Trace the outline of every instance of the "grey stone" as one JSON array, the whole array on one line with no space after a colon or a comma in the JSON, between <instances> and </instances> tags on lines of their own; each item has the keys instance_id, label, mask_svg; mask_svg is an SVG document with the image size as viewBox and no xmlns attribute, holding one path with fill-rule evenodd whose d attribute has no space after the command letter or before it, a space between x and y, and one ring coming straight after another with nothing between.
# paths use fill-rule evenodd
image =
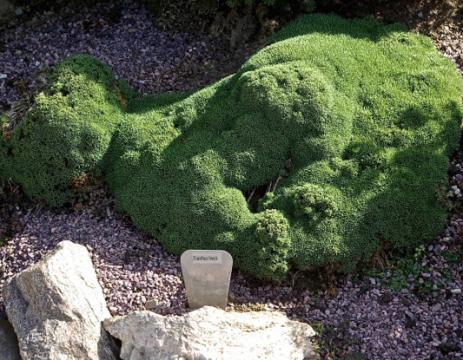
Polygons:
<instances>
[{"instance_id":1,"label":"grey stone","mask_svg":"<svg viewBox=\"0 0 463 360\"><path fill-rule=\"evenodd\" d=\"M188 301L189 308L199 308L206 305L224 308L227 306L230 280L233 264L233 260L231 256L228 252L220 250L186 250L181 257L181 265Z\"/></svg>"},{"instance_id":2,"label":"grey stone","mask_svg":"<svg viewBox=\"0 0 463 360\"><path fill-rule=\"evenodd\" d=\"M105 328L115 337L122 341L121 358L125 360L241 360L286 360L319 359L310 341L316 332L307 324L289 320L286 316L280 313L267 311L257 312L226 312L220 309L212 307L204 307L181 316L163 316L147 311L136 312L125 316L112 318L104 321Z\"/></svg>"},{"instance_id":3,"label":"grey stone","mask_svg":"<svg viewBox=\"0 0 463 360\"><path fill-rule=\"evenodd\" d=\"M21 356L23 360L62 360L66 359L105 360L112 360L116 358L112 340L102 327L102 320L110 316L88 252L86 248L68 241L64 241L58 244L57 248L40 262L13 277L5 287L4 295L7 315L18 337Z\"/></svg>"},{"instance_id":4,"label":"grey stone","mask_svg":"<svg viewBox=\"0 0 463 360\"><path fill-rule=\"evenodd\" d=\"M7 320L0 320L0 360L20 360L18 344L17 338L11 325Z\"/></svg>"}]
</instances>

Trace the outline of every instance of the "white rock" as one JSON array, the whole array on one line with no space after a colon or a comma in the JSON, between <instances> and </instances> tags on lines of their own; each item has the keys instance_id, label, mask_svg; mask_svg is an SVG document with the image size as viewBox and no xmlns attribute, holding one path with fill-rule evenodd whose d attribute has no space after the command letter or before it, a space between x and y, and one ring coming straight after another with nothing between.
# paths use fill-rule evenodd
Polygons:
<instances>
[{"instance_id":1,"label":"white rock","mask_svg":"<svg viewBox=\"0 0 463 360\"><path fill-rule=\"evenodd\" d=\"M311 342L311 338L315 335L314 330L307 324L289 320L285 315L275 312L228 312L212 307L205 307L181 316L162 316L152 312L146 311L135 312L122 317L111 318L104 321L105 328L115 337L122 341L121 358L125 360L236 360L289 360L318 359Z\"/></svg>"},{"instance_id":2,"label":"white rock","mask_svg":"<svg viewBox=\"0 0 463 360\"><path fill-rule=\"evenodd\" d=\"M112 341L102 326L102 320L110 316L88 252L85 247L64 240L58 245L56 250L47 256L40 262L13 277L6 287L4 295L7 315L18 337L20 352L23 360L36 359L58 360L71 359L91 360L95 359L108 360L116 359Z\"/></svg>"}]
</instances>

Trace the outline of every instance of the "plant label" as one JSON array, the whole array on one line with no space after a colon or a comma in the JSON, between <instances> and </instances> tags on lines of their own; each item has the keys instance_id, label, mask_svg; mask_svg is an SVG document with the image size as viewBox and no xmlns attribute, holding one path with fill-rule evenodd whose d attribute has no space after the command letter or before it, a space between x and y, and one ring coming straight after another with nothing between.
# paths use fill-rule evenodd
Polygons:
<instances>
[{"instance_id":1,"label":"plant label","mask_svg":"<svg viewBox=\"0 0 463 360\"><path fill-rule=\"evenodd\" d=\"M233 262L232 256L228 252L221 250L187 250L181 256L181 265L189 306L191 308L199 308L206 305L224 308L227 306L230 281Z\"/></svg>"}]
</instances>

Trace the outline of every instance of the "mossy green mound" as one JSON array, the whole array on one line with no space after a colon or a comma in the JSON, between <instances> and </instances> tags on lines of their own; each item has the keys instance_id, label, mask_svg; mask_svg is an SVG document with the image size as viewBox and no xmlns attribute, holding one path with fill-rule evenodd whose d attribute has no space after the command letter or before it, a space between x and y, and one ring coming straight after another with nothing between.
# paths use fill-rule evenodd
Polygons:
<instances>
[{"instance_id":1,"label":"mossy green mound","mask_svg":"<svg viewBox=\"0 0 463 360\"><path fill-rule=\"evenodd\" d=\"M51 88L37 98L37 105L11 134L0 141L0 176L13 178L32 197L57 205L69 198L72 180L83 173L103 172L114 194L118 208L128 213L139 227L158 238L169 251L179 253L186 249L215 248L231 251L238 268L262 278L282 279L289 267L306 268L331 264L348 271L384 246L406 251L433 238L441 229L447 213L437 199L439 191L447 185L448 156L457 148L460 132L462 84L454 66L437 52L428 38L405 32L399 25L384 26L372 20L349 21L333 16L307 16L289 25L271 39L271 44L249 59L236 74L193 94L138 97L113 77L105 66L86 56L78 56L64 62L56 69Z\"/></svg>"}]
</instances>

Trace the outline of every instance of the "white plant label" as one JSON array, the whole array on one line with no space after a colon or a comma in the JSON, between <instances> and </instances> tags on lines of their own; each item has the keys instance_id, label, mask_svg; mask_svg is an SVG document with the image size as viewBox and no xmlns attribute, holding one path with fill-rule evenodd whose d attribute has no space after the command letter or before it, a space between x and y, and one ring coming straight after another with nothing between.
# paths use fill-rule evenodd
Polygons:
<instances>
[{"instance_id":1,"label":"white plant label","mask_svg":"<svg viewBox=\"0 0 463 360\"><path fill-rule=\"evenodd\" d=\"M233 259L228 252L221 250L186 250L181 257L181 265L189 306L191 308L199 308L206 305L224 308L227 306L230 281L233 263Z\"/></svg>"}]
</instances>

